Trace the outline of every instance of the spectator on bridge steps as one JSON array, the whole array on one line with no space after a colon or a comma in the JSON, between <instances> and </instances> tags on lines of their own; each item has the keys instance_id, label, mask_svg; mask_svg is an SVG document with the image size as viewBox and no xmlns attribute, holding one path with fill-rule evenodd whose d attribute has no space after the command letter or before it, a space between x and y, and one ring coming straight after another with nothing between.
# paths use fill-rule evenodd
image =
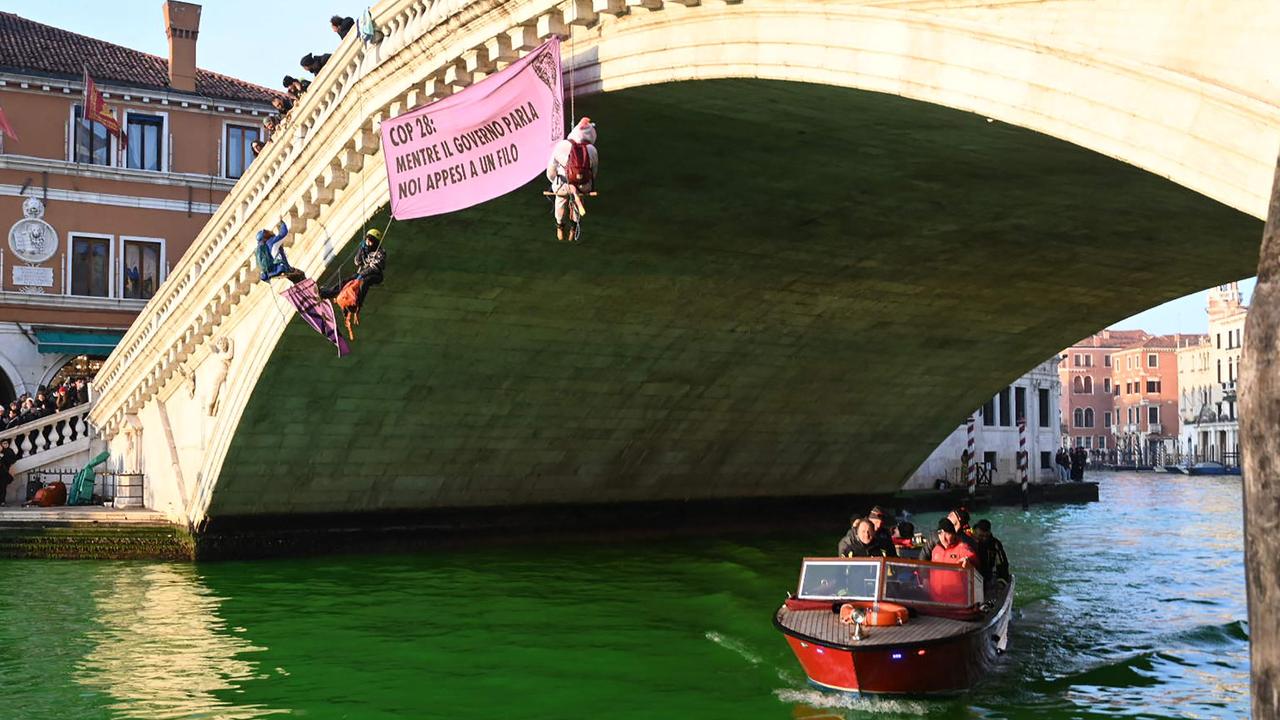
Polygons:
<instances>
[{"instance_id":1,"label":"spectator on bridge steps","mask_svg":"<svg viewBox=\"0 0 1280 720\"><path fill-rule=\"evenodd\" d=\"M314 55L309 52L301 58L300 65L306 70L314 75L318 75L321 70L331 57L331 54Z\"/></svg>"},{"instance_id":2,"label":"spectator on bridge steps","mask_svg":"<svg viewBox=\"0 0 1280 720\"><path fill-rule=\"evenodd\" d=\"M339 35L340 39L344 39L347 34L355 24L354 18L350 17L343 17L339 15L335 15L330 18L331 29Z\"/></svg>"}]
</instances>

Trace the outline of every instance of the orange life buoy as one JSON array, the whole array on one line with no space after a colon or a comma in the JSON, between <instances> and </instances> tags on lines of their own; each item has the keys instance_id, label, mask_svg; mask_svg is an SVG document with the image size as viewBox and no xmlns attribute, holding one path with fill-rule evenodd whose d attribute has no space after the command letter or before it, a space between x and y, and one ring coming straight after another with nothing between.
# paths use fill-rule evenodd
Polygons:
<instances>
[{"instance_id":1,"label":"orange life buoy","mask_svg":"<svg viewBox=\"0 0 1280 720\"><path fill-rule=\"evenodd\" d=\"M863 610L863 625L871 627L881 627L903 625L908 621L909 613L906 607L892 603L882 602L858 601L841 604L840 610L840 621L846 624L854 623L853 613L857 610Z\"/></svg>"}]
</instances>

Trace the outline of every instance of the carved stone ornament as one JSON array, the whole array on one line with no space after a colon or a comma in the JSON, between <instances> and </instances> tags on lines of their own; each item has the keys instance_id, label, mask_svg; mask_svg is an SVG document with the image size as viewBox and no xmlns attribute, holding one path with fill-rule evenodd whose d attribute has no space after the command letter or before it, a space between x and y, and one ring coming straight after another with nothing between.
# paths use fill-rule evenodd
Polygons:
<instances>
[{"instance_id":1,"label":"carved stone ornament","mask_svg":"<svg viewBox=\"0 0 1280 720\"><path fill-rule=\"evenodd\" d=\"M23 201L23 217L10 228L8 239L9 247L18 258L28 263L35 264L47 261L56 253L59 241L57 234L53 227L43 220L44 206L40 200L30 196Z\"/></svg>"}]
</instances>

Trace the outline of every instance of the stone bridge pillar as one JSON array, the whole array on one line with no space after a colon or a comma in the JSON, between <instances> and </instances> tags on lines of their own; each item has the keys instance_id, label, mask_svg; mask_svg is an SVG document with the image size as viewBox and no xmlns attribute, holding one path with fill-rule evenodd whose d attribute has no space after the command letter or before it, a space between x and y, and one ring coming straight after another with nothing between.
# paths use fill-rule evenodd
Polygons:
<instances>
[{"instance_id":1,"label":"stone bridge pillar","mask_svg":"<svg viewBox=\"0 0 1280 720\"><path fill-rule=\"evenodd\" d=\"M1241 447L1244 457L1244 493L1245 553L1251 646L1252 690L1252 716L1259 719L1280 717L1280 167L1278 163L1258 267L1258 281L1253 294L1245 332L1241 379Z\"/></svg>"}]
</instances>

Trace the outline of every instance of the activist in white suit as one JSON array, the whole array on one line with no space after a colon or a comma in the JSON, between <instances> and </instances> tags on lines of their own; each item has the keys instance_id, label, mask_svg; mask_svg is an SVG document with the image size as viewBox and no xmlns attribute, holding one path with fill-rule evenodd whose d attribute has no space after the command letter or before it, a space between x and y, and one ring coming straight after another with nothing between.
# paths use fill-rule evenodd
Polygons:
<instances>
[{"instance_id":1,"label":"activist in white suit","mask_svg":"<svg viewBox=\"0 0 1280 720\"><path fill-rule=\"evenodd\" d=\"M565 139L555 145L547 166L546 174L555 195L554 214L557 227L557 238L563 240L563 223L567 202L574 201L579 216L587 214L581 195L592 191L598 168L598 152L594 145L597 138L595 125L584 116Z\"/></svg>"}]
</instances>

